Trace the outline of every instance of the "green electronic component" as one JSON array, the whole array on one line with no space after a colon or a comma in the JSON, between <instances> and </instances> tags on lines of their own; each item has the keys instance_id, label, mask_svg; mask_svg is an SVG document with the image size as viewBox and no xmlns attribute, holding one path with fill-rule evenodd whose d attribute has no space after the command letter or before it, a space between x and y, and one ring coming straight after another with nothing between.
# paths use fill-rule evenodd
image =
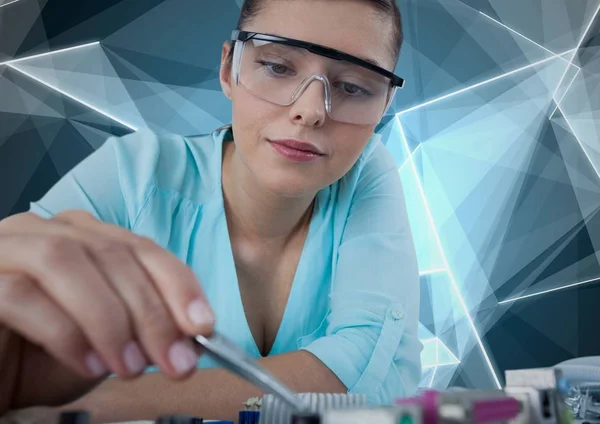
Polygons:
<instances>
[{"instance_id":1,"label":"green electronic component","mask_svg":"<svg viewBox=\"0 0 600 424\"><path fill-rule=\"evenodd\" d=\"M404 414L398 419L397 424L413 424L413 418L412 416L407 414Z\"/></svg>"}]
</instances>

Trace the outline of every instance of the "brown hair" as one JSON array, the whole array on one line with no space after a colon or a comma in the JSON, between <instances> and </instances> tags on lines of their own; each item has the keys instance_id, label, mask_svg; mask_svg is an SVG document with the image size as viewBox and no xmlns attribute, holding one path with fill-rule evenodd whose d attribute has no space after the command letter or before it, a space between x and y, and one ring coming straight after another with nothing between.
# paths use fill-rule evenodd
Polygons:
<instances>
[{"instance_id":1,"label":"brown hair","mask_svg":"<svg viewBox=\"0 0 600 424\"><path fill-rule=\"evenodd\" d=\"M395 0L363 0L373 6L382 16L393 20L393 35L391 47L391 53L394 58L394 63L397 62L403 41L403 31L401 14ZM269 0L245 0L242 6L237 26L238 31L242 29L263 9ZM231 49L227 60L227 64L231 64L233 56L233 49Z\"/></svg>"}]
</instances>

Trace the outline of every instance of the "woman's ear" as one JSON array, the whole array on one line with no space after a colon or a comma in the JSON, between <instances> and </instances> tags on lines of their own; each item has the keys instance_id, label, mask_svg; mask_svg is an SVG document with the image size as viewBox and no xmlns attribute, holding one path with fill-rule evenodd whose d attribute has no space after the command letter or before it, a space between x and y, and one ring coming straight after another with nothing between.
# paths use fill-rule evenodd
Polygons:
<instances>
[{"instance_id":1,"label":"woman's ear","mask_svg":"<svg viewBox=\"0 0 600 424\"><path fill-rule=\"evenodd\" d=\"M229 59L232 46L230 42L226 41L223 45L222 51L220 71L220 82L223 92L227 98L231 99L232 83L232 64Z\"/></svg>"}]
</instances>

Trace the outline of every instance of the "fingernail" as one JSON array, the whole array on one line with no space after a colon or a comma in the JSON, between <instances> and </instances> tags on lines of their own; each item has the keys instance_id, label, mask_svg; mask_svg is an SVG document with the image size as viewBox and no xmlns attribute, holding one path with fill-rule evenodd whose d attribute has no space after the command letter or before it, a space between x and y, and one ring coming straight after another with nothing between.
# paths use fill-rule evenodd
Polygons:
<instances>
[{"instance_id":1,"label":"fingernail","mask_svg":"<svg viewBox=\"0 0 600 424\"><path fill-rule=\"evenodd\" d=\"M130 341L126 346L123 353L123 359L128 371L133 374L136 374L144 370L147 364L146 360L139 347L136 342Z\"/></svg>"},{"instance_id":2,"label":"fingernail","mask_svg":"<svg viewBox=\"0 0 600 424\"><path fill-rule=\"evenodd\" d=\"M197 356L195 352L185 342L181 341L176 341L170 348L168 353L170 361L172 365L176 372L182 374L187 372L196 367L197 360Z\"/></svg>"},{"instance_id":3,"label":"fingernail","mask_svg":"<svg viewBox=\"0 0 600 424\"><path fill-rule=\"evenodd\" d=\"M98 355L94 352L91 352L85 356L85 363L88 369L95 377L99 377L108 373L108 370Z\"/></svg>"},{"instance_id":4,"label":"fingernail","mask_svg":"<svg viewBox=\"0 0 600 424\"><path fill-rule=\"evenodd\" d=\"M189 304L188 309L188 315L190 319L195 325L200 326L212 326L214 323L214 316L213 316L205 302L199 299L196 299Z\"/></svg>"}]
</instances>

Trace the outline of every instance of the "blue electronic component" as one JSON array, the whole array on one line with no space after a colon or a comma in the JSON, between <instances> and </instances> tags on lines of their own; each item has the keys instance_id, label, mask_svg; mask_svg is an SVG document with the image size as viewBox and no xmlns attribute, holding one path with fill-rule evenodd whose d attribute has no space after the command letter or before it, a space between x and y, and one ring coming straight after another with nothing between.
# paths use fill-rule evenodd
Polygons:
<instances>
[{"instance_id":1,"label":"blue electronic component","mask_svg":"<svg viewBox=\"0 0 600 424\"><path fill-rule=\"evenodd\" d=\"M240 411L239 413L238 424L259 424L260 416L260 412L258 411Z\"/></svg>"}]
</instances>

